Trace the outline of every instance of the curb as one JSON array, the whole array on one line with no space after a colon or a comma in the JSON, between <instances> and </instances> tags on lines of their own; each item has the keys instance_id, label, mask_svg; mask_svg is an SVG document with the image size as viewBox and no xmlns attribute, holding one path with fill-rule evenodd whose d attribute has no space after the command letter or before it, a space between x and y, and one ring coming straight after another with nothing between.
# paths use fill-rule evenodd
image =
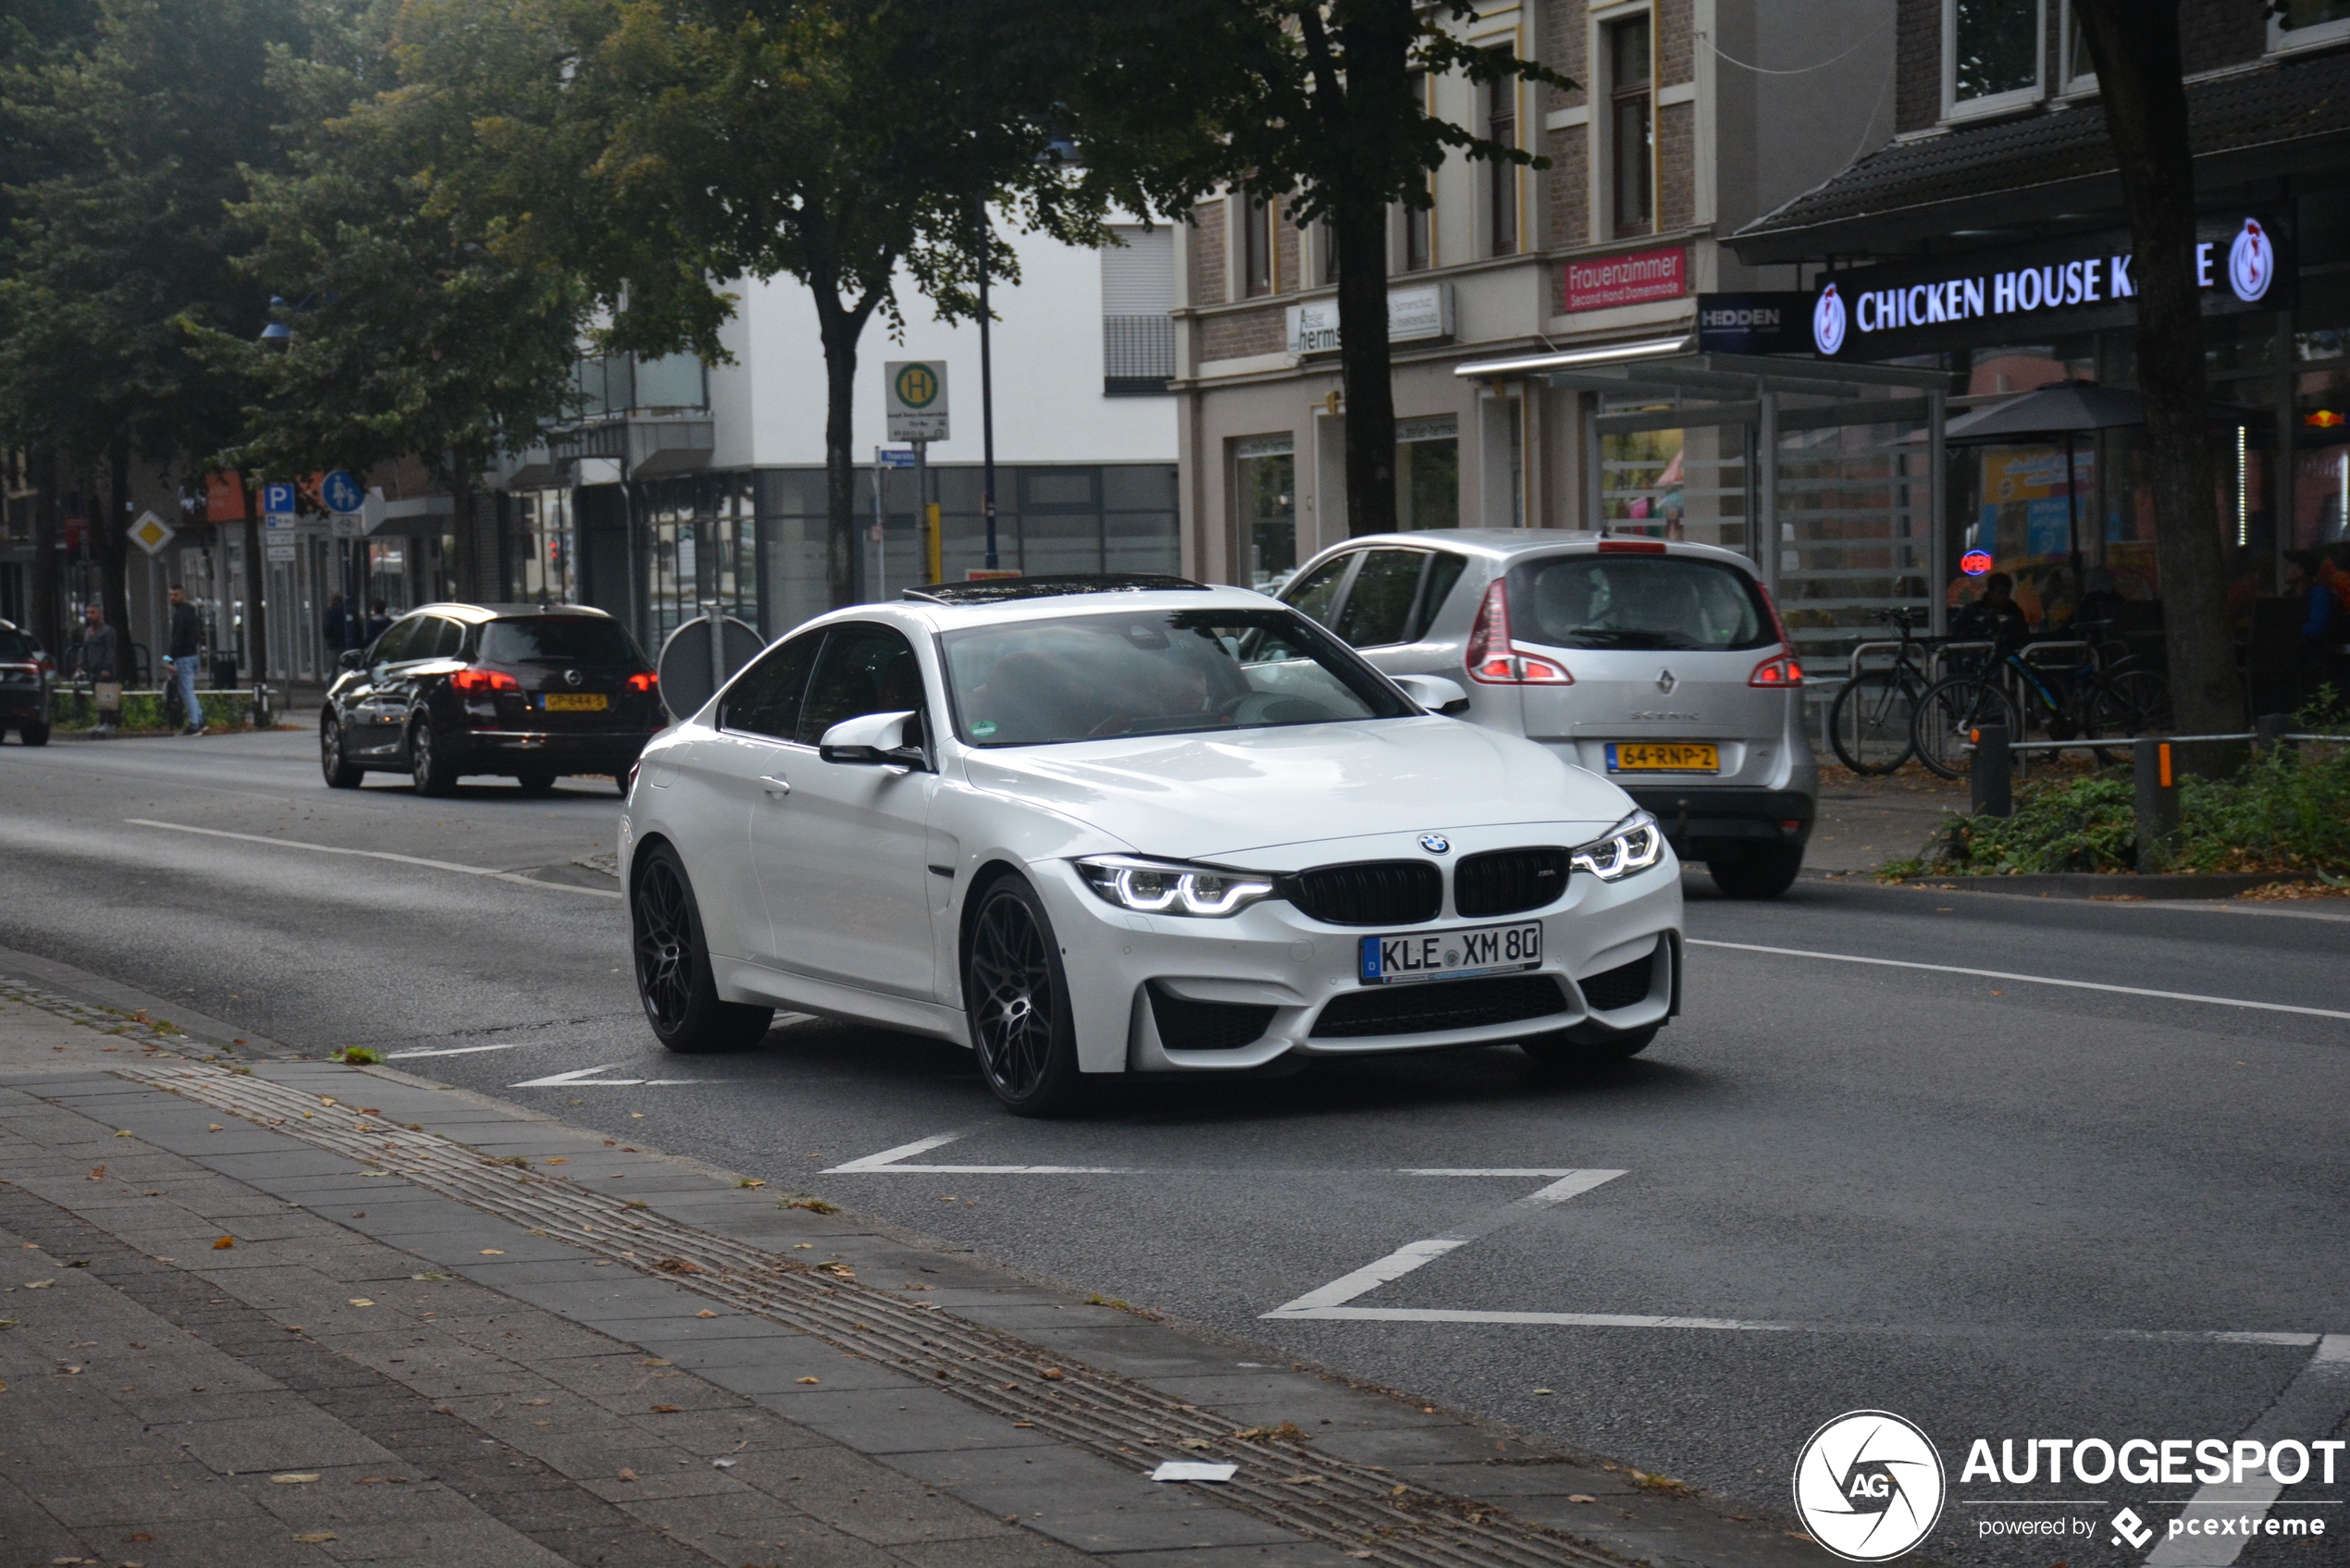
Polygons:
<instances>
[{"instance_id":1,"label":"curb","mask_svg":"<svg viewBox=\"0 0 2350 1568\"><path fill-rule=\"evenodd\" d=\"M1931 888L1936 891L1975 892L2080 899L2210 900L2230 899L2247 890L2278 883L2306 883L2318 880L2313 872L2270 872L2259 873L2184 874L2073 873L1892 878L1880 885Z\"/></svg>"}]
</instances>

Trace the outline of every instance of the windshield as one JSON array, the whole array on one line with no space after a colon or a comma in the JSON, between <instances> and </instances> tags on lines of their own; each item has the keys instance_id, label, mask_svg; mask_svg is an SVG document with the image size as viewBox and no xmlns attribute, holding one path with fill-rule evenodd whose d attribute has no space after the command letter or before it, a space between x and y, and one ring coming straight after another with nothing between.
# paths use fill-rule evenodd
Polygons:
<instances>
[{"instance_id":1,"label":"windshield","mask_svg":"<svg viewBox=\"0 0 2350 1568\"><path fill-rule=\"evenodd\" d=\"M496 620L484 625L481 656L486 661L504 663L554 662L562 664L644 666L645 660L626 632L615 622L600 616L567 615Z\"/></svg>"},{"instance_id":2,"label":"windshield","mask_svg":"<svg viewBox=\"0 0 2350 1568\"><path fill-rule=\"evenodd\" d=\"M1510 573L1508 599L1514 626L1519 638L1552 647L1578 648L1737 650L1765 647L1778 639L1761 591L1747 574L1725 563L1685 557L1573 555L1544 558L1517 567Z\"/></svg>"},{"instance_id":3,"label":"windshield","mask_svg":"<svg viewBox=\"0 0 2350 1568\"><path fill-rule=\"evenodd\" d=\"M961 737L982 747L1053 744L1119 736L1296 725L1403 716L1411 708L1318 626L1288 611L1217 611L1090 614L974 628L945 636L946 661Z\"/></svg>"}]
</instances>

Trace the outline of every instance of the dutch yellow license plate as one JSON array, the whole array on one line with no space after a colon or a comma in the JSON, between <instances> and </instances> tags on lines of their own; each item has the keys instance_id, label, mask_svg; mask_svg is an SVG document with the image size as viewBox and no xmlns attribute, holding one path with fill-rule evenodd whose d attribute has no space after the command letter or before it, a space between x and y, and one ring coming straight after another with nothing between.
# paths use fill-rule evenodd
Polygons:
<instances>
[{"instance_id":1,"label":"dutch yellow license plate","mask_svg":"<svg viewBox=\"0 0 2350 1568\"><path fill-rule=\"evenodd\" d=\"M609 700L604 693L550 693L544 697L544 709L548 711L600 712L608 710Z\"/></svg>"},{"instance_id":2,"label":"dutch yellow license plate","mask_svg":"<svg viewBox=\"0 0 2350 1568\"><path fill-rule=\"evenodd\" d=\"M1718 746L1709 743L1610 743L1606 747L1606 766L1610 772L1661 772L1718 773L1719 770Z\"/></svg>"}]
</instances>

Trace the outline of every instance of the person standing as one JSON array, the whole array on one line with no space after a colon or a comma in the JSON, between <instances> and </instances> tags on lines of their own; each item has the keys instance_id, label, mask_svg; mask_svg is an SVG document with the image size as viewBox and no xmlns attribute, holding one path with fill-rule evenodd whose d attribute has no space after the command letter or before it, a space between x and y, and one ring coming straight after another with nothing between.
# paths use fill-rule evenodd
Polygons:
<instances>
[{"instance_id":1,"label":"person standing","mask_svg":"<svg viewBox=\"0 0 2350 1568\"><path fill-rule=\"evenodd\" d=\"M77 650L77 672L80 679L91 684L96 710L94 733L101 736L114 735L119 711L120 692L117 633L105 621L102 605L93 601L85 606L85 619Z\"/></svg>"},{"instance_id":2,"label":"person standing","mask_svg":"<svg viewBox=\"0 0 2350 1568\"><path fill-rule=\"evenodd\" d=\"M370 648L385 631L390 629L393 620L387 611L386 601L378 597L371 601L365 626L364 636L359 646Z\"/></svg>"},{"instance_id":3,"label":"person standing","mask_svg":"<svg viewBox=\"0 0 2350 1568\"><path fill-rule=\"evenodd\" d=\"M351 617L340 592L331 595L323 618L322 631L326 647L338 656L350 647Z\"/></svg>"},{"instance_id":4,"label":"person standing","mask_svg":"<svg viewBox=\"0 0 2350 1568\"><path fill-rule=\"evenodd\" d=\"M168 660L180 698L185 722L180 734L184 735L202 735L208 729L196 693L196 675L199 664L202 630L200 617L182 586L173 586L169 591Z\"/></svg>"}]
</instances>

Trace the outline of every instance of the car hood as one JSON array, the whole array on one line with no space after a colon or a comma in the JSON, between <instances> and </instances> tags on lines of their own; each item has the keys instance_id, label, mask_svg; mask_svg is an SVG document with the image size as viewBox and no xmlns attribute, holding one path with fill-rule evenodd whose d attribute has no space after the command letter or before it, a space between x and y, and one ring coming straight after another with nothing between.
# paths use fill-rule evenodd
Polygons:
<instances>
[{"instance_id":1,"label":"car hood","mask_svg":"<svg viewBox=\"0 0 2350 1568\"><path fill-rule=\"evenodd\" d=\"M1112 835L1141 854L1212 860L1286 846L1396 833L1448 832L1503 823L1558 822L1596 833L1634 809L1628 796L1605 780L1560 761L1552 752L1527 740L1447 718L1427 717L1113 740L967 753L966 774L978 789L1036 803Z\"/></svg>"}]
</instances>

